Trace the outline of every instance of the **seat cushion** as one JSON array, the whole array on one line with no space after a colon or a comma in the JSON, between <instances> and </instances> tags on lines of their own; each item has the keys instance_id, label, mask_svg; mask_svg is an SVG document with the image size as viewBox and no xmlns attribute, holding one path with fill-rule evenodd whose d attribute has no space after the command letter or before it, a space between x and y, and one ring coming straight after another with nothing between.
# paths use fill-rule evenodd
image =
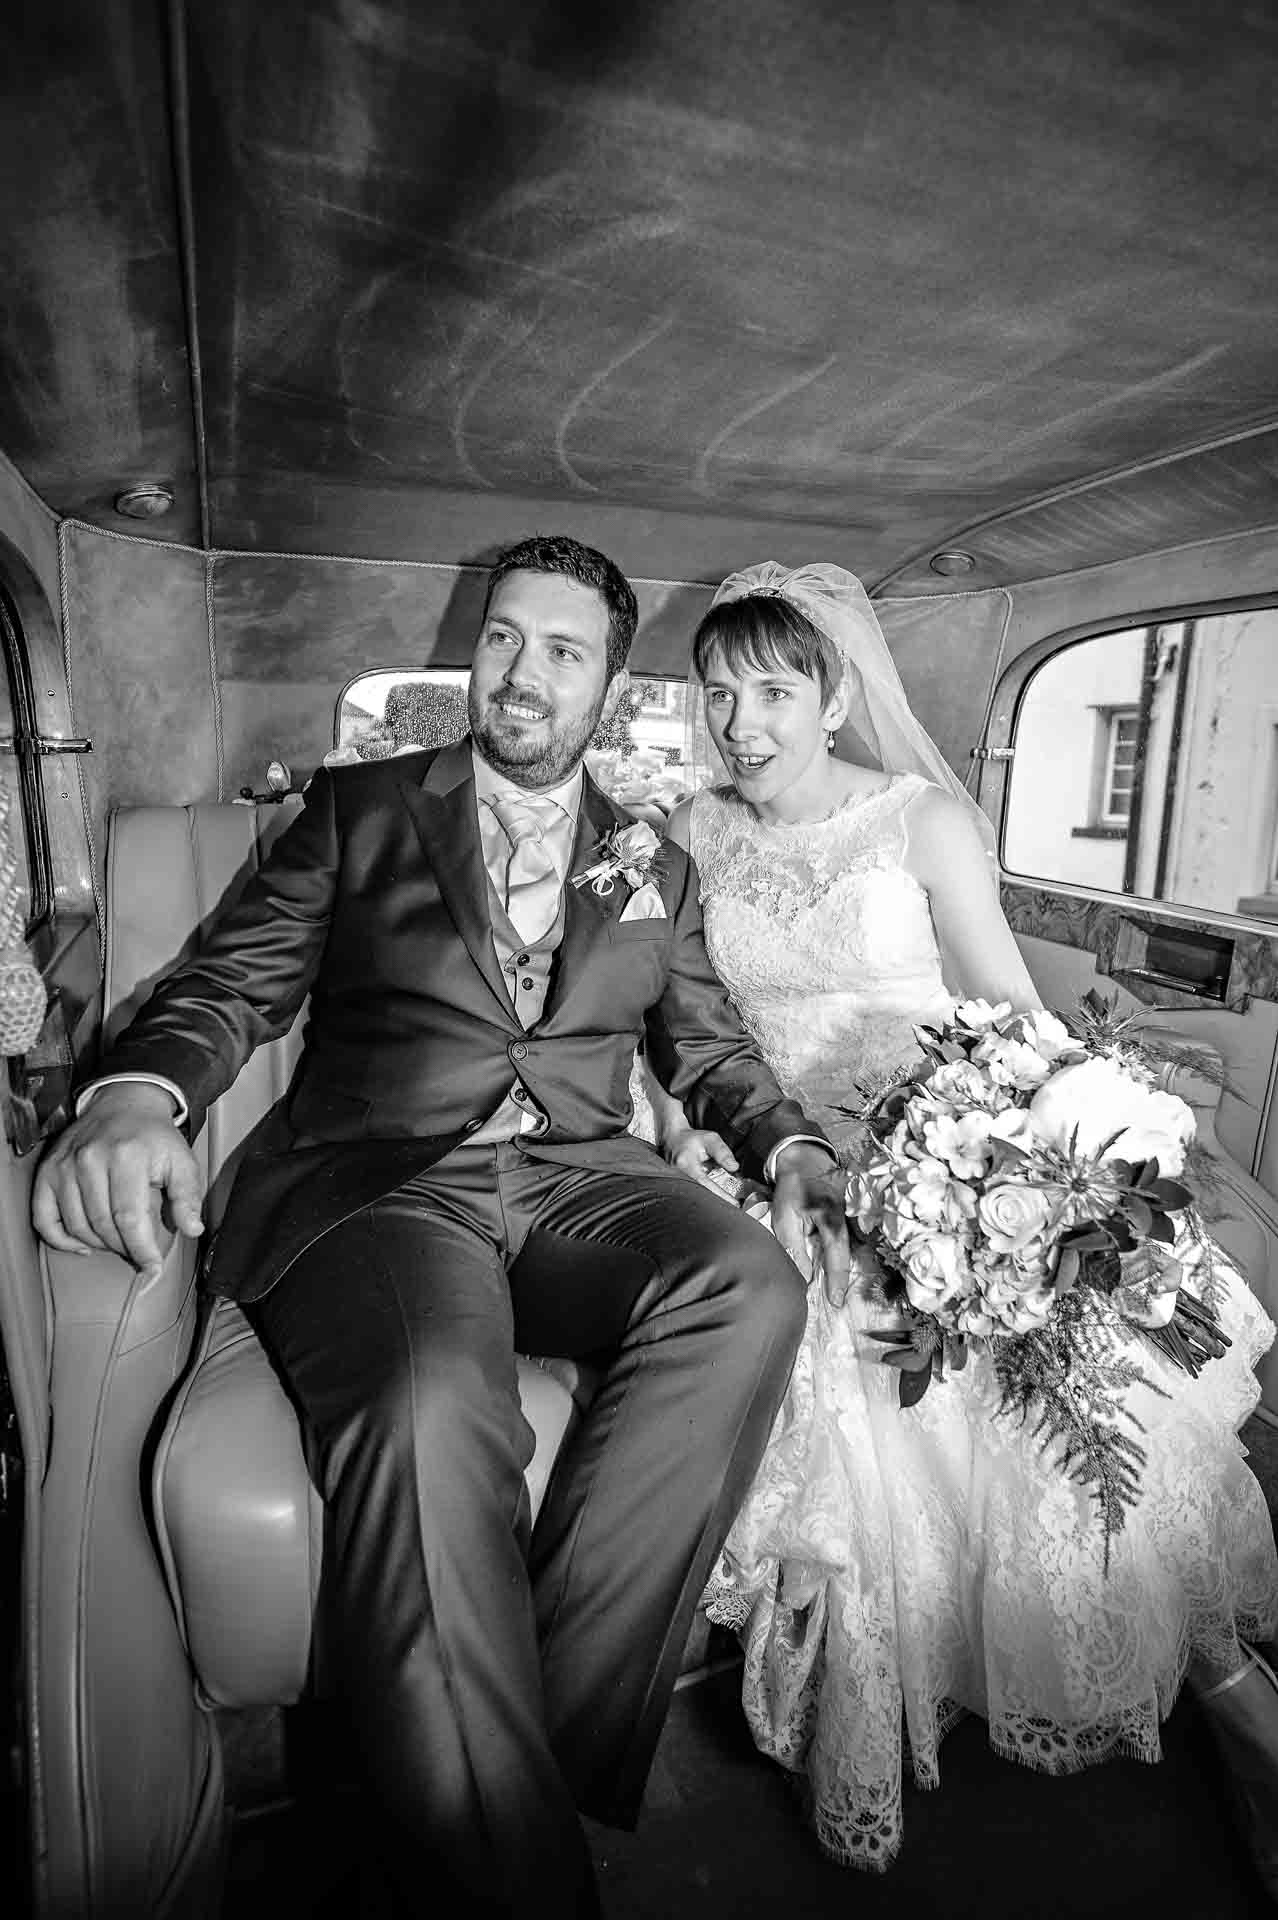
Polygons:
<instances>
[{"instance_id":1,"label":"seat cushion","mask_svg":"<svg viewBox=\"0 0 1278 1920\"><path fill-rule=\"evenodd\" d=\"M236 1304L221 1300L209 1313L197 1354L165 1424L153 1467L154 1510L162 1562L180 1628L203 1693L215 1707L291 1704L305 1691L310 1673L313 1612L322 1559L322 1506L308 1475L296 1415L250 1324ZM555 1458L575 1417L574 1393L555 1372L521 1356L517 1364L521 1405L537 1441L525 1476L534 1520L543 1500ZM590 1383L574 1371L572 1383L580 1398Z\"/></svg>"}]
</instances>

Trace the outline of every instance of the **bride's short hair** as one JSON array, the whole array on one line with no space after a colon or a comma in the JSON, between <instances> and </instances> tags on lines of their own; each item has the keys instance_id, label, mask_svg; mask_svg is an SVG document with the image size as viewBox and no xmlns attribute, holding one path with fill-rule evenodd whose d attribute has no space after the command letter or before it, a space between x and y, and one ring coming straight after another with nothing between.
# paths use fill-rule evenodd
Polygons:
<instances>
[{"instance_id":1,"label":"bride's short hair","mask_svg":"<svg viewBox=\"0 0 1278 1920\"><path fill-rule=\"evenodd\" d=\"M704 616L695 633L692 652L694 672L704 682L711 655L717 651L730 671L738 672L744 667L761 673L776 668L799 673L818 682L823 704L831 699L843 682L843 663L837 647L799 608L778 593L751 593L715 606Z\"/></svg>"}]
</instances>

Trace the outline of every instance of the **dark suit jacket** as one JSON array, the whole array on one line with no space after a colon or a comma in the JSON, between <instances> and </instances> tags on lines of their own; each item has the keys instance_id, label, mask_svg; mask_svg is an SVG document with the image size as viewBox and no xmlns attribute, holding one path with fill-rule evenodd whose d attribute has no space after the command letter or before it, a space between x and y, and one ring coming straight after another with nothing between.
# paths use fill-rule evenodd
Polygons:
<instances>
[{"instance_id":1,"label":"dark suit jacket","mask_svg":"<svg viewBox=\"0 0 1278 1920\"><path fill-rule=\"evenodd\" d=\"M704 952L695 869L684 851L664 841L657 875L668 918L621 923L625 882L605 898L568 885L564 935L540 1023L525 1031L504 988L492 940L468 741L443 749L315 774L300 814L199 951L165 978L101 1064L100 1072L158 1071L178 1083L188 1100L192 1135L258 1044L286 1032L308 992L311 997L303 1054L289 1092L250 1137L213 1251L210 1276L215 1289L245 1300L261 1297L310 1241L451 1150L497 1109L518 1071L550 1122L529 1150L542 1158L666 1178L684 1178L627 1131L633 1049L645 1029L658 1071L698 1124L716 1128L755 1168L788 1133L819 1133L779 1088L742 1027ZM586 778L572 872L588 866L600 836L630 819Z\"/></svg>"}]
</instances>

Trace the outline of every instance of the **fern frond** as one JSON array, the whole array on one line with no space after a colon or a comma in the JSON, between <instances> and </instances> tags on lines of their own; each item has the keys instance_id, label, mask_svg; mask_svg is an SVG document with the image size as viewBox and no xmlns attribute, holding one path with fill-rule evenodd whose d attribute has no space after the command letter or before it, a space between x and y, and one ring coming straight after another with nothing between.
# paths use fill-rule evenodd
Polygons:
<instances>
[{"instance_id":1,"label":"fern frond","mask_svg":"<svg viewBox=\"0 0 1278 1920\"><path fill-rule=\"evenodd\" d=\"M1031 1334L994 1344L994 1366L1001 1393L1000 1411L1017 1419L1075 1483L1089 1487L1099 1507L1104 1539L1104 1567L1108 1572L1112 1544L1138 1500L1147 1453L1138 1436L1146 1430L1124 1401L1127 1390L1138 1383L1167 1396L1123 1351L1113 1312L1094 1294L1080 1292L1066 1295L1050 1325Z\"/></svg>"}]
</instances>

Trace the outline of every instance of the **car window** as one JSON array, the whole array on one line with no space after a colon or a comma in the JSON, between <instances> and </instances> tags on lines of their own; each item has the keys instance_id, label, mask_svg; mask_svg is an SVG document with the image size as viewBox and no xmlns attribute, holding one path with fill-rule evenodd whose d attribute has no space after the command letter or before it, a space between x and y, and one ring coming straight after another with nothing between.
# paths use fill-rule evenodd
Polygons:
<instances>
[{"instance_id":1,"label":"car window","mask_svg":"<svg viewBox=\"0 0 1278 1920\"><path fill-rule=\"evenodd\" d=\"M443 746L461 738L467 730L467 692L470 674L462 669L385 669L364 673L346 687L339 703L335 731L335 750L329 761L380 759L419 748ZM586 758L592 775L619 803L629 807L655 806L665 813L691 789L686 770L685 716L687 688L685 678L636 674L613 718L597 731Z\"/></svg>"},{"instance_id":2,"label":"car window","mask_svg":"<svg viewBox=\"0 0 1278 1920\"><path fill-rule=\"evenodd\" d=\"M0 808L5 812L0 844L8 844L8 869L1 878L6 910L11 898L15 905L13 934L19 938L49 911L51 904L47 834L41 791L41 767L29 673L16 613L6 594L0 590L0 651L4 657L0 675Z\"/></svg>"},{"instance_id":3,"label":"car window","mask_svg":"<svg viewBox=\"0 0 1278 1920\"><path fill-rule=\"evenodd\" d=\"M1171 903L1197 910L1278 919L1278 608L1264 606L1130 626L1081 639L1050 655L1025 683L1017 706L1002 851L1004 869L1014 876Z\"/></svg>"}]
</instances>

